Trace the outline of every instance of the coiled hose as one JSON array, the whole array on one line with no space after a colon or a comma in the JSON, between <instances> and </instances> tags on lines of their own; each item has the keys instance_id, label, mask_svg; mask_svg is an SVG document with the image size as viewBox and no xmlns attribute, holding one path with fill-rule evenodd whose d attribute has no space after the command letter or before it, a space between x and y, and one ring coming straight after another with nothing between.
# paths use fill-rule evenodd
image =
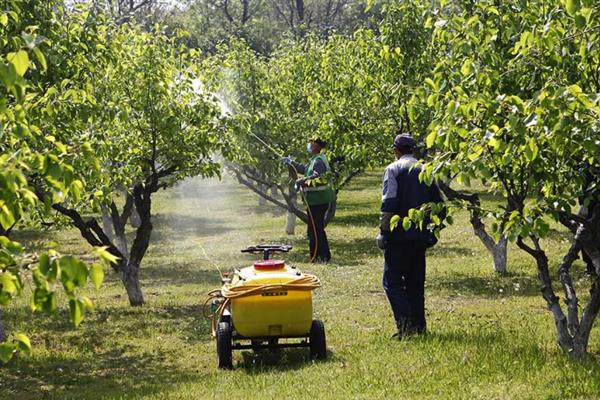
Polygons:
<instances>
[{"instance_id":1,"label":"coiled hose","mask_svg":"<svg viewBox=\"0 0 600 400\"><path fill-rule=\"evenodd\" d=\"M285 283L261 284L231 284L227 283L220 289L215 289L209 292L207 300L203 303L203 313L204 317L211 320L211 334L215 336L218 322L229 305L232 299L256 295L275 290L295 290L306 291L313 290L321 286L320 280L315 276L311 274L303 274L303 276ZM219 306L213 311L209 310L211 301Z\"/></svg>"}]
</instances>

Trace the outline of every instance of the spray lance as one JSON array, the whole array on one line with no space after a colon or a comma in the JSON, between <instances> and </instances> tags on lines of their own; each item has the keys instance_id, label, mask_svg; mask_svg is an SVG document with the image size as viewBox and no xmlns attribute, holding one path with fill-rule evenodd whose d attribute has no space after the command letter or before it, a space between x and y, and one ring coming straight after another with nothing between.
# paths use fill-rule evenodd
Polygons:
<instances>
[{"instance_id":1,"label":"spray lance","mask_svg":"<svg viewBox=\"0 0 600 400\"><path fill-rule=\"evenodd\" d=\"M306 198L304 191L303 192L297 182L295 185L295 189L300 191L303 200L307 205L307 213L309 218L311 222L313 232L313 236L315 240L315 244L313 253L311 256L310 262L313 262L316 258L318 246L318 239L314 219ZM265 141L257 135L252 132L249 132L251 136L255 138L268 149L274 154L280 158L284 157L283 152L279 151L270 145ZM298 171L294 165L290 163L289 165L295 172L298 176Z\"/></svg>"}]
</instances>

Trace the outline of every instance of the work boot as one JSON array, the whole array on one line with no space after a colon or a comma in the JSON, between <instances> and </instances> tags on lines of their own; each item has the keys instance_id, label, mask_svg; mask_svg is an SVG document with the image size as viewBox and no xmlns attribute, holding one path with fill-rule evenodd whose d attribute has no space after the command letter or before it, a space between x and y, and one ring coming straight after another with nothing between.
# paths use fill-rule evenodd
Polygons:
<instances>
[{"instance_id":1,"label":"work boot","mask_svg":"<svg viewBox=\"0 0 600 400\"><path fill-rule=\"evenodd\" d=\"M415 334L416 333L414 329L406 322L399 322L401 323L397 323L397 331L393 336L392 334L392 339L399 340L409 337Z\"/></svg>"}]
</instances>

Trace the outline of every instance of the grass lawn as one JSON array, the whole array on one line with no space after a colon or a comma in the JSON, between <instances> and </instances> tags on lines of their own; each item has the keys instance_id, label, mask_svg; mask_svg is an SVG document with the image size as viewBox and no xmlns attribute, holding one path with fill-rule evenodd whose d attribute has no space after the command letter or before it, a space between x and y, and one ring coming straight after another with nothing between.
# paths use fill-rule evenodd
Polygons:
<instances>
[{"instance_id":1,"label":"grass lawn","mask_svg":"<svg viewBox=\"0 0 600 400\"><path fill-rule=\"evenodd\" d=\"M378 219L380 178L376 172L359 176L340 196L337 216L327 230L333 254L332 264L308 264L305 226L298 226L295 237L284 234L285 215L273 206L258 207L256 197L228 178L223 182L194 179L157 195L153 204L154 228L151 246L143 263L141 277L147 305L131 309L119 278L110 271L100 291L88 290L97 307L75 331L69 326L64 305L58 317L30 314L25 299L10 304L5 310L8 331L28 333L35 349L32 357L20 357L0 369L0 399L108 399L131 398L160 399L333 399L432 398L531 399L600 398L600 333L596 324L590 344L591 358L580 362L572 362L557 349L552 318L539 292L533 260L513 246L509 251L509 276L494 276L490 257L473 234L465 214L459 214L454 225L444 230L440 243L428 253L426 305L430 335L398 342L390 339L394 329L391 311L381 287L382 253L375 247ZM324 286L314 292L315 317L325 321L329 355L325 362L310 362L307 349L288 349L279 353L234 351L234 371L217 371L215 343L200 309L207 291L220 286L217 266L222 270L250 264L252 257L238 252L242 247L261 242L284 242L295 246L287 259L301 269L319 276ZM61 252L84 255L90 250L74 229L39 234L20 232L20 236L39 246L55 240ZM555 268L566 248L565 233L558 228L545 242ZM574 280L584 295L588 281L578 260Z\"/></svg>"}]
</instances>

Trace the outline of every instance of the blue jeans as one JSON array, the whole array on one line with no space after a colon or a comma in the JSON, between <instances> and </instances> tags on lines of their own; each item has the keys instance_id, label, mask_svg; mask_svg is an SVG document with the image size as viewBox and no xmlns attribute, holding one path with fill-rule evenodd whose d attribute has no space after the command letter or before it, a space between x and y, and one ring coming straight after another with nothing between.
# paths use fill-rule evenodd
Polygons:
<instances>
[{"instance_id":1,"label":"blue jeans","mask_svg":"<svg viewBox=\"0 0 600 400\"><path fill-rule=\"evenodd\" d=\"M401 331L424 332L426 327L424 304L424 290L426 263L425 257L426 247L424 243L403 241L405 242L388 242L384 253L385 263L382 283L392 309L397 326Z\"/></svg>"}]
</instances>

